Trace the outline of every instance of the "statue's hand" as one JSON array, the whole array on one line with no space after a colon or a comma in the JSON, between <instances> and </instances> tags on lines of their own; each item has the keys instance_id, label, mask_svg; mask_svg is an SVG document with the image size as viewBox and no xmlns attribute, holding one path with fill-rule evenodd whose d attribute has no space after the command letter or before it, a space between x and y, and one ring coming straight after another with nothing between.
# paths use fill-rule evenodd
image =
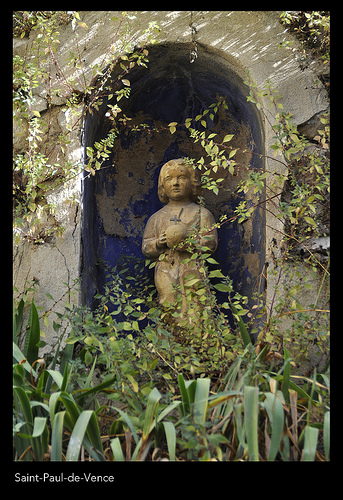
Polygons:
<instances>
[{"instance_id":1,"label":"statue's hand","mask_svg":"<svg viewBox=\"0 0 343 500\"><path fill-rule=\"evenodd\" d=\"M167 241L166 232L164 231L157 240L156 244L157 246L160 250L166 247L167 243Z\"/></svg>"}]
</instances>

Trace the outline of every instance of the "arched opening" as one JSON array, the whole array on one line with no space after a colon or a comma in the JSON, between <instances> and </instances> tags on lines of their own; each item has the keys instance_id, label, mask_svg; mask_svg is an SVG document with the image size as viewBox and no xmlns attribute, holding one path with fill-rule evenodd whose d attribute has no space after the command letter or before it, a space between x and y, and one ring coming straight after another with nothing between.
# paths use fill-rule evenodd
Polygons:
<instances>
[{"instance_id":1,"label":"arched opening","mask_svg":"<svg viewBox=\"0 0 343 500\"><path fill-rule=\"evenodd\" d=\"M238 164L234 177L227 171L217 172L217 176L224 179L218 195L204 189L205 204L217 221L224 214L231 218L243 195L237 192L238 183L246 177L248 168L263 169L264 138L261 118L254 104L247 101L248 89L227 60L202 46L198 46L198 57L190 63L190 44L167 44L150 47L148 68L137 67L130 73L131 93L129 100L122 99L119 104L125 114L131 118L130 126L144 122L152 127L133 132L126 127L116 138L112 152L106 164L95 175L85 178L83 196L83 238L82 302L94 308L94 295L102 290L105 280L106 270L98 263L100 258L111 266L117 265L123 255L143 260L141 249L141 239L147 219L162 206L157 195L157 181L161 166L168 160L185 156L197 159L207 155L199 143L194 143L185 127L178 127L175 133L171 135L167 126L171 121L182 123L188 117L193 118L221 97L225 97L228 109L221 109L213 120L206 114L207 129L214 133L234 134L230 147L238 149L235 159ZM263 210L260 206L255 210L252 219L240 225L236 220L225 223L218 230L219 244L214 257L219 263L223 272L232 279L235 290L252 300L253 292L264 289L261 277L265 259L265 227ZM86 120L84 142L85 148L105 137L111 125L105 116L108 103L104 102L98 113L88 115ZM218 291L219 301L224 299Z\"/></svg>"}]
</instances>

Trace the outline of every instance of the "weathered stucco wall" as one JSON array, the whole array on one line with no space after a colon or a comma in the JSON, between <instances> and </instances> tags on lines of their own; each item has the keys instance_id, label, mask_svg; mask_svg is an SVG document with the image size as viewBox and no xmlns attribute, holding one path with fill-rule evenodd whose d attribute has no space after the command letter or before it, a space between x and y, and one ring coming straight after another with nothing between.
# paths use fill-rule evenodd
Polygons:
<instances>
[{"instance_id":1,"label":"weathered stucco wall","mask_svg":"<svg viewBox=\"0 0 343 500\"><path fill-rule=\"evenodd\" d=\"M227 69L245 81L248 71L260 90L269 78L282 97L281 102L286 112L293 114L293 120L296 125L304 124L312 118L327 109L329 104L325 90L315 71L315 65L301 67L293 52L277 46L283 40L292 40L296 48L298 42L291 34L287 33L279 22L279 11L201 11L197 12L173 11L139 11L135 19L130 21L132 32L131 47L140 45L144 37L141 33L151 21L156 21L162 30L155 37L159 44L183 44L190 49L198 48L197 59L192 64L197 65L202 57L207 58L210 67L213 53L224 61ZM81 175L66 185L50 193L51 198L56 204L56 218L66 227L63 235L52 238L41 245L34 245L24 240L14 249L14 284L19 291L24 290L25 280L39 279L40 286L36 302L48 310L53 302L45 296L48 292L58 301L69 289L63 282L69 285L80 276L83 267L81 245L81 224L83 209ZM95 64L102 64L105 71L105 60L111 52L112 41L115 37L115 25L109 18L122 15L115 11L80 11L80 17L89 29L78 29L78 45L82 56L83 74L66 63L71 51L75 50L75 37L70 24L61 24L58 47L55 56L63 73L63 78L52 81L53 89L61 92L52 98L53 122L57 132L68 124L75 125L70 142L64 151L56 151L60 162L68 159L76 163L84 162L83 120L78 120L78 113L72 114L65 104L63 81L73 79L73 89L83 91L77 77L82 76L88 84L94 78L93 69ZM267 204L265 232L265 260L271 269L275 260L280 254L280 243L282 239L282 223L267 210L273 206ZM32 47L37 34L33 30L28 38L14 40L14 53L30 60ZM37 97L36 108L42 115L49 113L49 105L46 99L49 83L42 82L34 91ZM267 154L274 134L268 122L263 122L264 149L261 154ZM19 131L14 129L15 148L18 152L25 151L26 144L22 139ZM104 200L100 191L97 195L97 202L102 211L112 209L111 198ZM272 173L284 168L280 163L266 158L265 168ZM266 299L268 306L274 295L275 284L271 278L268 282ZM105 222L108 233L119 232L115 217L109 222ZM56 334L50 326L46 330L46 341L50 343ZM81 299L76 293L71 300L77 302ZM59 301L54 310L58 311L63 306ZM267 110L269 103L261 101L261 105ZM266 183L275 182L271 174ZM134 183L134 176L127 179ZM49 140L54 141L51 133ZM114 51L118 42L114 42ZM120 149L116 153L120 158ZM82 108L80 104L79 117Z\"/></svg>"}]
</instances>

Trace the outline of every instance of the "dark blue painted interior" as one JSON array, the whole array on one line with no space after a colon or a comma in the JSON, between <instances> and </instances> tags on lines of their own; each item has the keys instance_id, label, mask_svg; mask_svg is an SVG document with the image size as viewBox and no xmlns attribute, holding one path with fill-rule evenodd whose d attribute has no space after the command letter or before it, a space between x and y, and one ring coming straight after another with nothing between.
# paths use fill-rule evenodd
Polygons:
<instances>
[{"instance_id":1,"label":"dark blue painted interior","mask_svg":"<svg viewBox=\"0 0 343 500\"><path fill-rule=\"evenodd\" d=\"M232 119L228 133L233 133L243 124L248 124L250 128L248 144L252 152L263 153L263 137L260 119L256 109L247 99L247 90L234 72L230 71L222 64L219 56L200 51L199 58L191 65L189 61L189 48L185 45L174 46L156 46L151 49L149 69L139 68L130 74L131 88L131 97L126 102L120 101L120 105L129 117L142 111L151 122L158 121L168 124L173 121L181 122L187 117L194 117L222 96L226 97L229 113ZM93 295L102 291L106 273L99 260L105 261L112 267L119 264L123 257L132 256L143 261L141 250L141 241L142 233L133 238L129 238L106 234L98 212L95 197L97 193L102 194L105 188L107 196L116 196L116 184L110 175L117 168L113 166L102 170L84 180L83 191L83 268L82 301L92 307L96 306ZM222 271L233 279L234 287L242 294L250 296L256 279L244 265L244 254L259 252L259 263L256 276L261 273L264 262L264 220L262 210L255 210L252 235L249 248L242 238L242 226L234 222L223 225L219 230L219 245L214 257L220 264ZM121 213L121 223L124 227L130 223L130 216L142 217L142 232L147 219L162 206L157 195L157 184L159 169L147 160L144 174L139 181L142 185L142 197L131 202L129 192L127 207ZM85 125L84 141L86 147L105 137L109 129L109 122L103 117L107 109L105 101L98 114L88 115ZM165 150L163 156L159 160L159 167L169 160L187 155L184 140L185 135L175 134L175 139ZM242 197L236 196L229 199L218 198L217 205L213 207L207 205L217 218L224 213L231 215ZM124 134L119 137L123 154L133 146L139 135L132 136ZM262 168L262 161L258 155L252 155L251 168ZM146 178L153 179L153 186L148 191L145 187ZM228 124L224 121L218 125L224 130L228 129ZM213 124L207 114L207 124L209 130ZM133 177L133 171L128 170L127 174L128 178ZM224 295L218 294L219 301L225 299ZM112 163L110 158L108 164Z\"/></svg>"}]
</instances>

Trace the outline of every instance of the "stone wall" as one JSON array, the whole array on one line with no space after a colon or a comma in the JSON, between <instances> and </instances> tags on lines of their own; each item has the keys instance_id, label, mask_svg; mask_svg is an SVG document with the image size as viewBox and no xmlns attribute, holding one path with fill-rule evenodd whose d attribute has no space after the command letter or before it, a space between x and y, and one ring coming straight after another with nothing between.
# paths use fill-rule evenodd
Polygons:
<instances>
[{"instance_id":1,"label":"stone wall","mask_svg":"<svg viewBox=\"0 0 343 500\"><path fill-rule=\"evenodd\" d=\"M286 112L292 113L294 124L305 127L329 107L326 90L318 77L318 68L314 62L307 67L301 66L294 53L278 46L282 40L293 41L295 48L299 43L279 22L280 11L272 11L141 11L130 21L132 33L131 47L139 46L144 38L143 31L151 21L156 21L162 31L154 37L159 41L157 47L183 47L184 52L190 54L189 64L200 67L206 60L209 68L219 59L224 70L236 76L240 82L245 81L248 71L260 90L269 78L282 97L281 101ZM81 226L84 210L82 174L66 184L51 192L50 198L56 205L55 217L65 228L64 233L37 246L24 240L14 249L14 284L19 291L24 290L25 281L36 278L40 284L36 302L46 310L51 309L52 301L45 294L50 293L56 301L63 298L74 281L81 275L85 268ZM36 88L36 109L42 115L50 113L53 126L57 132L69 125L72 130L69 144L61 151L56 151L60 162L67 159L80 164L84 161L85 120L78 120L82 113L82 103L73 115L65 103L63 82L72 78L74 90L82 91L82 78L89 84L94 78L93 68L95 64L103 65L105 71L107 58L118 42L112 43L116 29L111 17L116 16L120 19L121 13L114 11L80 11L80 18L89 28L78 28L78 44L82 59L83 71L76 70L67 62L71 51L75 51L75 35L69 23L60 25L59 43L55 56L63 73L64 80L56 78L52 83L54 90L59 91L53 98L50 109L46 98L49 83L44 82ZM281 221L271 215L267 204L263 256L271 269L279 256L283 227ZM29 38L14 39L14 54L18 54L30 61L30 53L37 33L32 30ZM264 149L261 153L268 154L274 133L267 121L261 121ZM14 143L16 152L24 151L26 146L20 135L20 130L14 129ZM264 167L271 173L285 168L281 163L266 158ZM101 211L112 209L111 198L104 199L99 191L96 199ZM267 307L274 298L275 283L271 277L266 285ZM159 152L155 150L153 162L156 166L161 163L167 145ZM56 334L50 325L46 330L46 342L51 343ZM119 232L114 217L107 227L107 233ZM63 308L62 302L58 302L52 311L58 311ZM71 299L76 304L81 298L76 293ZM270 103L261 101L261 105L267 109ZM48 141L55 140L52 133Z\"/></svg>"}]
</instances>

